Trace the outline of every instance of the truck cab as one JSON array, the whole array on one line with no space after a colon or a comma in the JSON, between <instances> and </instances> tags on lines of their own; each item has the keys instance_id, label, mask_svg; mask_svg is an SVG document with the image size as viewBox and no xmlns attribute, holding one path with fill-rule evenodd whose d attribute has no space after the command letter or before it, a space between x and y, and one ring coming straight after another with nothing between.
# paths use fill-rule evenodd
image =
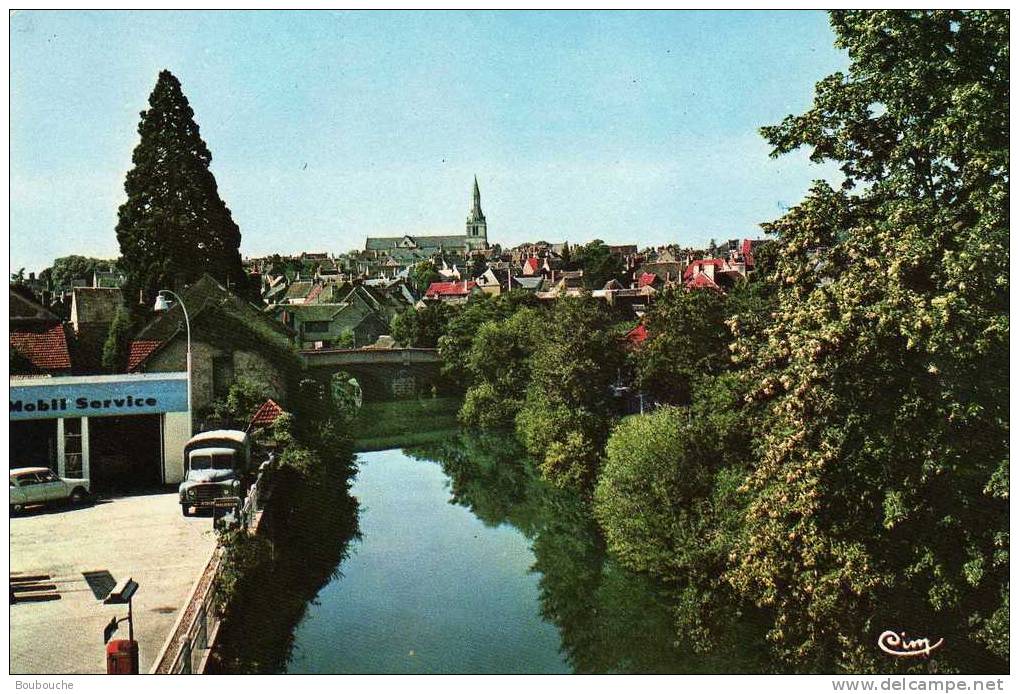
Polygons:
<instances>
[{"instance_id":1,"label":"truck cab","mask_svg":"<svg viewBox=\"0 0 1019 694\"><path fill-rule=\"evenodd\" d=\"M251 465L251 448L249 436L245 432L233 430L216 430L197 434L187 443L184 450L185 478L179 486L179 499L183 516L189 516L191 509L213 508L217 499L243 497L247 490Z\"/></svg>"}]
</instances>

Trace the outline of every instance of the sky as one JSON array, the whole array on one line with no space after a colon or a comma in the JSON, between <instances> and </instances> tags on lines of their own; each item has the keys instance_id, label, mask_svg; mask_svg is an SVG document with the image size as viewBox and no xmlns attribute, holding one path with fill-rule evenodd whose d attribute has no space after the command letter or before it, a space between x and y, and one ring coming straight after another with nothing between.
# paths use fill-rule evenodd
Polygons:
<instances>
[{"instance_id":1,"label":"sky","mask_svg":"<svg viewBox=\"0 0 1019 694\"><path fill-rule=\"evenodd\" d=\"M837 180L835 166L811 164L802 151L773 160L757 129L810 107L815 82L847 65L823 13L807 11L718 12L282 12L28 11L10 19L10 265L38 272L63 254L117 257L116 222L140 117L160 70L168 69L179 78L210 151L219 189L242 233L242 256L322 250L337 253L363 247L365 236L463 233L474 175L478 176L490 242L508 246L533 241L704 245L710 240L762 236L758 227L801 199L814 179Z\"/></svg>"}]
</instances>

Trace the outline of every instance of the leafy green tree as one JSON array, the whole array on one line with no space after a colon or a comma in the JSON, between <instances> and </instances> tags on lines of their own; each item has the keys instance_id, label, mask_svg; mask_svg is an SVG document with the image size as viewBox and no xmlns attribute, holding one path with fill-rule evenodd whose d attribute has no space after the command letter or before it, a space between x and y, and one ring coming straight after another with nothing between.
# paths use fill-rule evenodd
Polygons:
<instances>
[{"instance_id":1,"label":"leafy green tree","mask_svg":"<svg viewBox=\"0 0 1019 694\"><path fill-rule=\"evenodd\" d=\"M681 405L689 404L693 385L698 378L717 374L729 366L730 358L728 350L731 334L726 323L729 308L726 297L714 291L688 291L681 288L667 291L654 302L645 319L648 337L635 354L637 379L641 389L660 402Z\"/></svg>"},{"instance_id":2,"label":"leafy green tree","mask_svg":"<svg viewBox=\"0 0 1019 694\"><path fill-rule=\"evenodd\" d=\"M731 554L739 549L737 543L747 497L738 491L745 479L752 457L755 423L759 419L743 401L745 392L739 376L731 373L698 381L691 406L683 408L665 407L648 414L627 418L614 429L606 446L606 460L594 493L594 510L611 552L628 568L646 573L676 588L671 602L679 631L691 637L691 647L709 651L719 648L738 625L732 617L746 611L737 594L716 579L726 568ZM762 637L762 630L743 623L737 631Z\"/></svg>"},{"instance_id":3,"label":"leafy green tree","mask_svg":"<svg viewBox=\"0 0 1019 694\"><path fill-rule=\"evenodd\" d=\"M620 281L624 279L625 270L622 259L618 256L611 253L607 245L602 240L594 240L587 244L573 249L571 264L583 270L583 278L585 287L592 289L601 289L611 280L615 279Z\"/></svg>"},{"instance_id":4,"label":"leafy green tree","mask_svg":"<svg viewBox=\"0 0 1019 694\"><path fill-rule=\"evenodd\" d=\"M446 327L455 311L454 307L439 301L431 301L419 309L409 308L394 316L391 326L392 336L398 343L415 347L435 348Z\"/></svg>"},{"instance_id":5,"label":"leafy green tree","mask_svg":"<svg viewBox=\"0 0 1019 694\"><path fill-rule=\"evenodd\" d=\"M118 308L110 327L102 351L101 362L103 369L111 373L116 373L125 370L127 366L127 358L130 340L134 332L133 320L130 313L125 308Z\"/></svg>"},{"instance_id":6,"label":"leafy green tree","mask_svg":"<svg viewBox=\"0 0 1019 694\"><path fill-rule=\"evenodd\" d=\"M46 282L54 289L68 289L72 287L75 280L87 280L90 284L95 270L107 271L113 269L119 269L120 260L111 260L73 255L56 258L51 265L40 273L40 279Z\"/></svg>"},{"instance_id":7,"label":"leafy green tree","mask_svg":"<svg viewBox=\"0 0 1019 694\"><path fill-rule=\"evenodd\" d=\"M226 425L241 429L246 429L256 411L270 396L270 390L266 385L247 378L240 378L230 386L226 395L211 405L212 416Z\"/></svg>"},{"instance_id":8,"label":"leafy green tree","mask_svg":"<svg viewBox=\"0 0 1019 694\"><path fill-rule=\"evenodd\" d=\"M11 283L23 283L25 280L25 268L21 267L16 273L11 273L10 280L11 278Z\"/></svg>"},{"instance_id":9,"label":"leafy green tree","mask_svg":"<svg viewBox=\"0 0 1019 694\"><path fill-rule=\"evenodd\" d=\"M445 377L452 382L459 384L461 390L465 389L472 383L468 363L471 348L483 324L489 321L502 319L509 314L503 301L493 298L486 294L482 294L457 307L449 314L449 318L442 330L442 335L437 343L443 362L442 370Z\"/></svg>"},{"instance_id":10,"label":"leafy green tree","mask_svg":"<svg viewBox=\"0 0 1019 694\"><path fill-rule=\"evenodd\" d=\"M517 421L517 431L529 453L538 459L544 476L559 486L589 490L596 477L604 444L614 415L611 390L622 364L622 348L602 304L588 295L558 299L544 326L532 359L532 383Z\"/></svg>"},{"instance_id":11,"label":"leafy green tree","mask_svg":"<svg viewBox=\"0 0 1019 694\"><path fill-rule=\"evenodd\" d=\"M212 159L178 79L167 70L162 70L149 100L149 109L142 112L138 129L140 140L133 153L133 167L125 178L127 201L119 208L119 219L116 229L126 275L125 296L134 300L140 291L150 295L162 288L179 289L207 273L240 293L247 293L247 277L243 269L239 249L241 234L228 208L220 197L215 179L209 167Z\"/></svg>"},{"instance_id":12,"label":"leafy green tree","mask_svg":"<svg viewBox=\"0 0 1019 694\"><path fill-rule=\"evenodd\" d=\"M744 488L751 495L739 544L726 578L735 589L776 615L770 636L780 656L800 668L864 670L909 667L876 658L875 636L889 627L954 638L953 647L931 655L936 667L985 672L1008 669L1008 633L1000 617L1008 611L1009 155L1009 19L1007 11L844 11L831 14L838 47L849 51L850 67L819 82L811 110L763 131L778 155L808 146L813 160L838 160L846 179L839 190L818 182L804 201L766 228L778 238L776 277L781 278L775 319L763 333L737 331L736 355L748 368L751 395L767 408L758 461Z\"/></svg>"},{"instance_id":13,"label":"leafy green tree","mask_svg":"<svg viewBox=\"0 0 1019 694\"><path fill-rule=\"evenodd\" d=\"M431 283L441 281L442 278L438 271L434 262L430 260L422 261L411 267L408 273L407 284L416 297L423 297Z\"/></svg>"},{"instance_id":14,"label":"leafy green tree","mask_svg":"<svg viewBox=\"0 0 1019 694\"><path fill-rule=\"evenodd\" d=\"M504 320L483 323L471 345L467 360L472 384L467 391L460 417L465 424L483 429L512 428L531 381L531 356L542 329L541 314L535 309L523 308Z\"/></svg>"}]
</instances>

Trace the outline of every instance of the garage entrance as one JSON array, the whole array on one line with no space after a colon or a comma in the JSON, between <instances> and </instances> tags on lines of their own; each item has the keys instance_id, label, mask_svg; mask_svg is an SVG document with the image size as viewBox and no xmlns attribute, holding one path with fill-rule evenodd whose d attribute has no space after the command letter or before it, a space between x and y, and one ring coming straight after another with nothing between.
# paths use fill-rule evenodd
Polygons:
<instances>
[{"instance_id":1,"label":"garage entrance","mask_svg":"<svg viewBox=\"0 0 1019 694\"><path fill-rule=\"evenodd\" d=\"M89 447L90 473L93 492L120 493L152 489L162 486L162 444L160 415L140 415L119 417L98 417L90 419L90 443Z\"/></svg>"},{"instance_id":2,"label":"garage entrance","mask_svg":"<svg viewBox=\"0 0 1019 694\"><path fill-rule=\"evenodd\" d=\"M55 471L57 470L57 419L41 420L11 421L9 429L10 435L9 448L11 469L25 467L47 467Z\"/></svg>"}]
</instances>

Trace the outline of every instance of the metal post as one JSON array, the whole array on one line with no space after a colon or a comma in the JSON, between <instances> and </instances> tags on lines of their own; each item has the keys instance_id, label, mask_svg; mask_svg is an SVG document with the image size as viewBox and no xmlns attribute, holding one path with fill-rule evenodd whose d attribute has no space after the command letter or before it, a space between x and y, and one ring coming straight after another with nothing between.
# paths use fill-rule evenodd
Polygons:
<instances>
[{"instance_id":1,"label":"metal post","mask_svg":"<svg viewBox=\"0 0 1019 694\"><path fill-rule=\"evenodd\" d=\"M129 631L129 641L134 641L133 628L133 597L128 600L128 605L129 611L128 615Z\"/></svg>"}]
</instances>

